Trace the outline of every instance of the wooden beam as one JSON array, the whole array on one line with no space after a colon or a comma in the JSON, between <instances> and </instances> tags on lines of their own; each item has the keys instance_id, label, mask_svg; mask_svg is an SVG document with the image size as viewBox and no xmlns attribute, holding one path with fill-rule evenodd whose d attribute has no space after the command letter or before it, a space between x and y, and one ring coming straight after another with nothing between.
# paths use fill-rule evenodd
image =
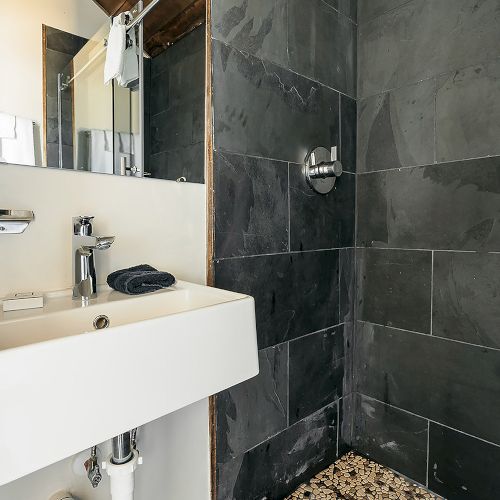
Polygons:
<instances>
[{"instance_id":1,"label":"wooden beam","mask_svg":"<svg viewBox=\"0 0 500 500\"><path fill-rule=\"evenodd\" d=\"M206 0L191 0L191 2L185 9L172 19L167 22L159 29L152 33L145 30L145 50L153 57L159 54L176 41L191 31L205 22L206 16Z\"/></svg>"}]
</instances>

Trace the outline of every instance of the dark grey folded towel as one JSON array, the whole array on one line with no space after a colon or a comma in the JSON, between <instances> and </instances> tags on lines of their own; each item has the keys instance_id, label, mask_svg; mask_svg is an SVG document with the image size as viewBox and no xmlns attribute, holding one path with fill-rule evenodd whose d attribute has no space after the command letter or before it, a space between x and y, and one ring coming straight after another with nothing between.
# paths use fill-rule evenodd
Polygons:
<instances>
[{"instance_id":1,"label":"dark grey folded towel","mask_svg":"<svg viewBox=\"0 0 500 500\"><path fill-rule=\"evenodd\" d=\"M107 282L110 287L120 292L133 295L146 293L170 287L174 284L176 280L174 276L167 272L161 272L149 265L144 264L125 269L116 271L110 274L107 278Z\"/></svg>"}]
</instances>

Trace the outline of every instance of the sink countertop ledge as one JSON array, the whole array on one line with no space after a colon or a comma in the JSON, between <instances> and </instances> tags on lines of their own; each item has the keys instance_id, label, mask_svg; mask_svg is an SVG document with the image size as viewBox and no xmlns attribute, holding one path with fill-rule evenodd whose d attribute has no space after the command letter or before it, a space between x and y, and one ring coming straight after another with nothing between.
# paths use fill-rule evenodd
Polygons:
<instances>
[{"instance_id":1,"label":"sink countertop ledge","mask_svg":"<svg viewBox=\"0 0 500 500\"><path fill-rule=\"evenodd\" d=\"M98 297L87 306L73 300L71 290L45 294L45 308L0 313L0 402L0 453L4 459L0 470L0 486L72 455L121 433L156 419L257 375L259 370L258 362L254 299L249 296L196 284L179 281L173 287L146 295L128 296L103 286ZM107 329L95 330L93 324L95 317L105 314L111 323Z\"/></svg>"}]
</instances>

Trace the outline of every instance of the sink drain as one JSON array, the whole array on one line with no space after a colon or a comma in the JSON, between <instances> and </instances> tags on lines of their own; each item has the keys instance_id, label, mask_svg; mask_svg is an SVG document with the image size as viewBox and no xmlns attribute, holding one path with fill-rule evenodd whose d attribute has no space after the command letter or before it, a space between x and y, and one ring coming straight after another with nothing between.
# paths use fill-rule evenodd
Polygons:
<instances>
[{"instance_id":1,"label":"sink drain","mask_svg":"<svg viewBox=\"0 0 500 500\"><path fill-rule=\"evenodd\" d=\"M94 320L93 325L96 330L104 329L108 327L109 327L110 323L108 316L104 315L98 315Z\"/></svg>"}]
</instances>

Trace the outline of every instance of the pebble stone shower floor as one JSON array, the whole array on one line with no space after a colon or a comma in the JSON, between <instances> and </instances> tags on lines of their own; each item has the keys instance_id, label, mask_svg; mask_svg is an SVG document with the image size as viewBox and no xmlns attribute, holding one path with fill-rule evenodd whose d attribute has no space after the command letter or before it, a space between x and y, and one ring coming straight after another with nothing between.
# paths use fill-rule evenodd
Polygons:
<instances>
[{"instance_id":1,"label":"pebble stone shower floor","mask_svg":"<svg viewBox=\"0 0 500 500\"><path fill-rule=\"evenodd\" d=\"M409 482L401 476L377 463L351 452L349 452L329 467L318 474L307 483L302 484L297 490L284 500L292 500L304 499L311 500L329 499L348 500L355 499L378 500L394 499L441 500L441 497L432 494L419 485Z\"/></svg>"}]
</instances>

